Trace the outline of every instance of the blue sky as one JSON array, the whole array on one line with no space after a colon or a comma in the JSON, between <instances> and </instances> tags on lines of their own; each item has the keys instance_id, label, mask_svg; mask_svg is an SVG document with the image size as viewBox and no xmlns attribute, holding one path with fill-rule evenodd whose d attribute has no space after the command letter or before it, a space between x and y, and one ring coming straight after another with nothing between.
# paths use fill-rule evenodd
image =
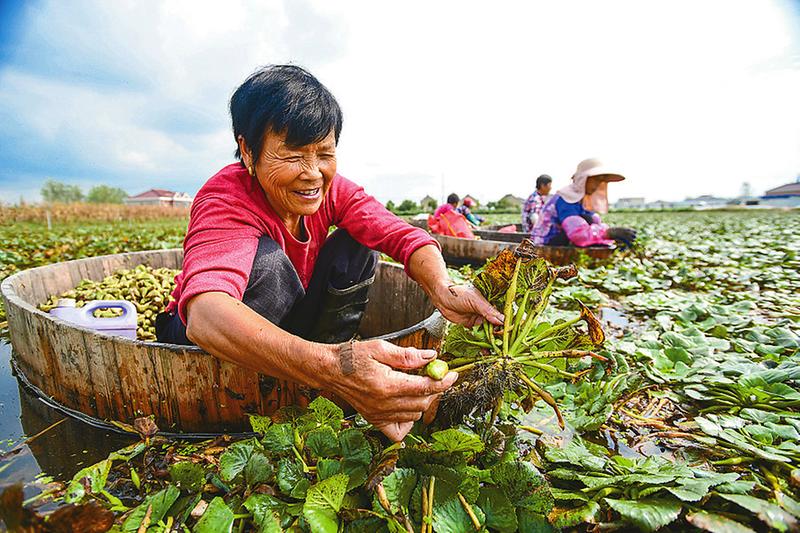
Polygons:
<instances>
[{"instance_id":1,"label":"blue sky","mask_svg":"<svg viewBox=\"0 0 800 533\"><path fill-rule=\"evenodd\" d=\"M800 3L793 0L746 2L512 2L482 3L410 1L402 4L360 1L338 3L304 0L211 3L170 0L157 2L41 1L28 3L0 1L0 201L37 200L42 181L51 178L88 187L105 182L135 193L155 186L194 193L206 179L231 160L234 148L226 106L230 93L258 64L294 62L310 68L335 93L346 113L338 169L382 200L457 192L493 200L507 192L525 196L540 173L550 173L561 187L581 158L602 157L630 178L610 191L612 196L644 196L653 201L705 194L735 195L746 180L756 192L793 180L800 171Z\"/></svg>"}]
</instances>

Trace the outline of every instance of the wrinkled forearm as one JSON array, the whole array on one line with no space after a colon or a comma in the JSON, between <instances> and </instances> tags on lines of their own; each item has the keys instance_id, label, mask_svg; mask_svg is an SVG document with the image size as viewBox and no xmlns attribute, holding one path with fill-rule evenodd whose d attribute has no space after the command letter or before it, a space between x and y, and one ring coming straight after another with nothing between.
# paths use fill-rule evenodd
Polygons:
<instances>
[{"instance_id":1,"label":"wrinkled forearm","mask_svg":"<svg viewBox=\"0 0 800 533\"><path fill-rule=\"evenodd\" d=\"M444 261L438 247L431 245L427 245L417 249L410 257L407 269L410 277L416 281L423 289L437 308L437 302L441 301L441 295L443 291L447 291L452 282L450 278Z\"/></svg>"},{"instance_id":2,"label":"wrinkled forearm","mask_svg":"<svg viewBox=\"0 0 800 533\"><path fill-rule=\"evenodd\" d=\"M243 303L224 293L208 292L194 297L187 305L187 337L207 352L220 358L279 379L290 381L319 389L329 390L331 386L325 378L336 374L336 346L309 342L285 331L262 317Z\"/></svg>"}]
</instances>

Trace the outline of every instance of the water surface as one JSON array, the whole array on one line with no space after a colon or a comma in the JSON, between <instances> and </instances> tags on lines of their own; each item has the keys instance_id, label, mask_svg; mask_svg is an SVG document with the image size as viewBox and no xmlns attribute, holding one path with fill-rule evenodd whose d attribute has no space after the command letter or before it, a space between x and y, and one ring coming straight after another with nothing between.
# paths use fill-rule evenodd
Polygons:
<instances>
[{"instance_id":1,"label":"water surface","mask_svg":"<svg viewBox=\"0 0 800 533\"><path fill-rule=\"evenodd\" d=\"M6 340L0 339L0 451L7 453L13 449L19 449L17 453L5 456L0 463L0 489L15 483L31 483L42 473L58 479L69 479L79 470L105 458L110 452L130 444L132 439L119 434L97 429L82 422L64 415L48 406L25 389L13 374L11 363L12 349ZM29 444L23 444L26 439L37 434L62 419L63 421L36 438ZM35 486L26 487L26 498L39 491Z\"/></svg>"}]
</instances>

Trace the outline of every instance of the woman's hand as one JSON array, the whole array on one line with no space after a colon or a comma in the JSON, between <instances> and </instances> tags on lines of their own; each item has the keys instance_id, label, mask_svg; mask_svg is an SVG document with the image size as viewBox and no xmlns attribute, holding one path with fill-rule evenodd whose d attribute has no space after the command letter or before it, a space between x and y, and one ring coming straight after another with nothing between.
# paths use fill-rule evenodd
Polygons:
<instances>
[{"instance_id":1,"label":"woman's hand","mask_svg":"<svg viewBox=\"0 0 800 533\"><path fill-rule=\"evenodd\" d=\"M608 238L620 243L629 248L632 247L634 241L635 241L637 234L636 230L632 228L622 227L611 227L606 230L606 235Z\"/></svg>"},{"instance_id":2,"label":"woman's hand","mask_svg":"<svg viewBox=\"0 0 800 533\"><path fill-rule=\"evenodd\" d=\"M484 320L499 326L503 325L504 319L503 314L495 308L472 286L455 284L449 276L444 261L438 248L432 245L419 247L411 256L408 265L408 270L411 277L421 285L428 295L436 308L450 321L470 327L479 324Z\"/></svg>"},{"instance_id":3,"label":"woman's hand","mask_svg":"<svg viewBox=\"0 0 800 533\"><path fill-rule=\"evenodd\" d=\"M504 322L504 317L502 313L491 305L472 285L451 283L441 285L432 295L433 303L447 320L469 327L477 325L486 320L495 325L502 326Z\"/></svg>"},{"instance_id":4,"label":"woman's hand","mask_svg":"<svg viewBox=\"0 0 800 533\"><path fill-rule=\"evenodd\" d=\"M437 381L425 376L411 375L393 369L410 370L421 368L437 357L435 351L400 347L382 340L370 340L361 342L345 343L334 347L338 367L330 370L329 381L324 388L333 392L353 406L360 414L393 441L401 441L411 429L415 421L420 419L439 395L455 383L458 374L450 371L443 380Z\"/></svg>"}]
</instances>

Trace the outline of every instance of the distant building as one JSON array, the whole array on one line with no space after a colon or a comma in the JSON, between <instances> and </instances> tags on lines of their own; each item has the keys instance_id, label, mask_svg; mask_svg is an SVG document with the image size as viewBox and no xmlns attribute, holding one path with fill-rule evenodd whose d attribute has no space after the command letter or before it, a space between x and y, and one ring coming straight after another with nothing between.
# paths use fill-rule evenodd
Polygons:
<instances>
[{"instance_id":1,"label":"distant building","mask_svg":"<svg viewBox=\"0 0 800 533\"><path fill-rule=\"evenodd\" d=\"M480 202L474 197L469 194L467 194L462 198L462 202L468 198L470 198L475 204L476 205L480 205Z\"/></svg>"},{"instance_id":2,"label":"distant building","mask_svg":"<svg viewBox=\"0 0 800 533\"><path fill-rule=\"evenodd\" d=\"M648 209L662 210L663 209L671 209L675 207L675 202L659 200L647 203L645 207Z\"/></svg>"},{"instance_id":3,"label":"distant building","mask_svg":"<svg viewBox=\"0 0 800 533\"><path fill-rule=\"evenodd\" d=\"M730 200L726 198L717 197L710 195L703 195L695 198L688 198L682 201L674 202L674 207L685 207L699 209L708 209L725 207Z\"/></svg>"},{"instance_id":4,"label":"distant building","mask_svg":"<svg viewBox=\"0 0 800 533\"><path fill-rule=\"evenodd\" d=\"M124 200L124 203L130 205L157 205L175 207L182 207L187 208L191 206L193 198L186 193L181 192L177 192L161 189L151 189L134 196L130 196Z\"/></svg>"},{"instance_id":5,"label":"distant building","mask_svg":"<svg viewBox=\"0 0 800 533\"><path fill-rule=\"evenodd\" d=\"M761 198L761 204L776 207L800 207L800 175L795 182L783 185L779 187L768 190Z\"/></svg>"},{"instance_id":6,"label":"distant building","mask_svg":"<svg viewBox=\"0 0 800 533\"><path fill-rule=\"evenodd\" d=\"M628 197L619 199L612 205L616 209L642 209L646 207L645 198L641 197Z\"/></svg>"},{"instance_id":7,"label":"distant building","mask_svg":"<svg viewBox=\"0 0 800 533\"><path fill-rule=\"evenodd\" d=\"M426 195L420 202L420 208L424 211L429 211L431 212L435 210L438 205L437 200L428 195Z\"/></svg>"},{"instance_id":8,"label":"distant building","mask_svg":"<svg viewBox=\"0 0 800 533\"><path fill-rule=\"evenodd\" d=\"M517 197L511 194L507 194L500 199L499 202L508 205L521 208L525 201L524 198Z\"/></svg>"}]
</instances>

